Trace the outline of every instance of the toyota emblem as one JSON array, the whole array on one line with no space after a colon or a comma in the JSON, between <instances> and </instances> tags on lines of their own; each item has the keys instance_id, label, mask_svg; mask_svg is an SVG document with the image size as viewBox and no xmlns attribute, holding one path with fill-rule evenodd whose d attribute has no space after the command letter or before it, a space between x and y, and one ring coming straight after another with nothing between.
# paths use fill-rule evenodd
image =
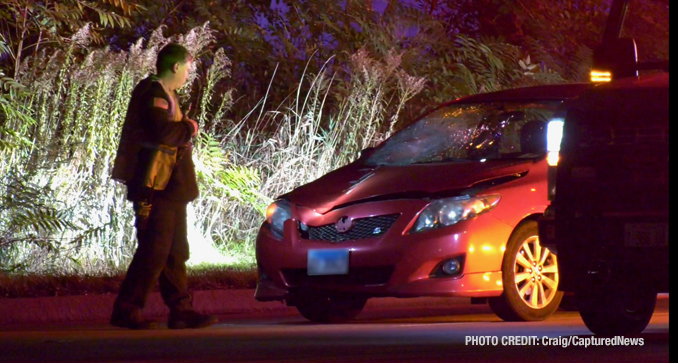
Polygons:
<instances>
[{"instance_id":1,"label":"toyota emblem","mask_svg":"<svg viewBox=\"0 0 678 363\"><path fill-rule=\"evenodd\" d=\"M339 218L335 225L337 232L341 233L345 233L349 231L353 226L353 219L347 216L342 216L344 217Z\"/></svg>"}]
</instances>

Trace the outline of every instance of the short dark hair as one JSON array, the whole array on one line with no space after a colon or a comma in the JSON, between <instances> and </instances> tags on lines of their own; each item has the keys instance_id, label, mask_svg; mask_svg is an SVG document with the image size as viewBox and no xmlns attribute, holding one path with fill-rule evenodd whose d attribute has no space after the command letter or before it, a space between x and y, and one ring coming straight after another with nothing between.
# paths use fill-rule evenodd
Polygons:
<instances>
[{"instance_id":1,"label":"short dark hair","mask_svg":"<svg viewBox=\"0 0 678 363\"><path fill-rule=\"evenodd\" d=\"M193 58L189 51L183 46L177 43L169 43L161 49L157 56L156 67L156 73L160 75L170 70L175 63L185 63L192 60Z\"/></svg>"}]
</instances>

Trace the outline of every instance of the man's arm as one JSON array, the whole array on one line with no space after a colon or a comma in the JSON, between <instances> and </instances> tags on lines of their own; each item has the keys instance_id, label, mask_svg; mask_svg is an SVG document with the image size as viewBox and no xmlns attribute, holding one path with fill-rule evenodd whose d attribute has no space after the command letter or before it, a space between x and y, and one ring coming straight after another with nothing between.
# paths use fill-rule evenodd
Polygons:
<instances>
[{"instance_id":1,"label":"man's arm","mask_svg":"<svg viewBox=\"0 0 678 363\"><path fill-rule=\"evenodd\" d=\"M170 105L168 96L159 84L154 84L151 89L147 94L143 103L145 109L146 119L142 124L148 136L154 141L160 144L177 147L186 145L197 132L198 127L195 121L184 118L183 120L176 122L170 119Z\"/></svg>"}]
</instances>

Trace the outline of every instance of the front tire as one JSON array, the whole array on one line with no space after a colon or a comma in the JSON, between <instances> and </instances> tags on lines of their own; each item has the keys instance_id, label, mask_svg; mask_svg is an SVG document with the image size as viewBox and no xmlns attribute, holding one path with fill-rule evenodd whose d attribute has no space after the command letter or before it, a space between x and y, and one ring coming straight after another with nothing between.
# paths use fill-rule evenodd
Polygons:
<instances>
[{"instance_id":1,"label":"front tire","mask_svg":"<svg viewBox=\"0 0 678 363\"><path fill-rule=\"evenodd\" d=\"M494 313L505 321L538 321L546 319L558 309L563 297L563 293L558 291L559 278L557 256L545 248L541 247L538 236L538 227L536 221L526 221L519 225L513 233L507 245L504 255L502 269L502 279L504 290L501 296L489 299L489 304Z\"/></svg>"},{"instance_id":2,"label":"front tire","mask_svg":"<svg viewBox=\"0 0 678 363\"><path fill-rule=\"evenodd\" d=\"M628 335L640 334L648 325L653 314L657 300L657 294L653 292L630 291L608 292L579 298L580 315L588 329L595 334L607 336Z\"/></svg>"},{"instance_id":3,"label":"front tire","mask_svg":"<svg viewBox=\"0 0 678 363\"><path fill-rule=\"evenodd\" d=\"M311 293L303 296L298 296L294 301L294 305L302 316L312 322L328 324L326 323L336 324L345 323L355 318L365 307L367 299L362 297L347 295L327 295Z\"/></svg>"}]
</instances>

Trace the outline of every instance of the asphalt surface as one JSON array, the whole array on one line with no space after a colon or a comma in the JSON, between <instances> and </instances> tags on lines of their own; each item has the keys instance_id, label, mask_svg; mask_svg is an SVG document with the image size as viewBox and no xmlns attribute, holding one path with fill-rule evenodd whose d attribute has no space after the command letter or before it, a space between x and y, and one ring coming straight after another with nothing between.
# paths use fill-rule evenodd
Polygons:
<instances>
[{"instance_id":1,"label":"asphalt surface","mask_svg":"<svg viewBox=\"0 0 678 363\"><path fill-rule=\"evenodd\" d=\"M559 311L546 321L525 323L501 322L486 305L455 304L450 306L436 305L433 301L419 300L418 304L429 304L425 307L372 305L349 324L327 325L310 323L296 314L280 311L256 314L220 315L221 321L212 327L202 329L137 331L115 328L103 323L21 324L12 329L0 325L0 363L25 362L246 362L344 362L348 363L377 362L511 362L540 361L569 363L582 362L669 362L669 303L668 295L660 297L650 326L641 335L608 341L591 336L577 313L572 311Z\"/></svg>"},{"instance_id":2,"label":"asphalt surface","mask_svg":"<svg viewBox=\"0 0 678 363\"><path fill-rule=\"evenodd\" d=\"M94 295L30 298L0 298L0 327L26 324L85 322L106 322L110 317L116 294L111 294ZM276 313L290 314L296 313L296 309L285 306L282 302L261 302L254 300L254 289L243 289L241 290L225 290L199 291L193 292L193 304L197 311L219 315L258 315ZM385 308L415 308L422 309L471 304L469 298L375 298L369 300L365 310L369 310ZM159 293L153 293L150 298L143 314L150 318L161 318L166 317L169 311L163 303Z\"/></svg>"}]
</instances>

